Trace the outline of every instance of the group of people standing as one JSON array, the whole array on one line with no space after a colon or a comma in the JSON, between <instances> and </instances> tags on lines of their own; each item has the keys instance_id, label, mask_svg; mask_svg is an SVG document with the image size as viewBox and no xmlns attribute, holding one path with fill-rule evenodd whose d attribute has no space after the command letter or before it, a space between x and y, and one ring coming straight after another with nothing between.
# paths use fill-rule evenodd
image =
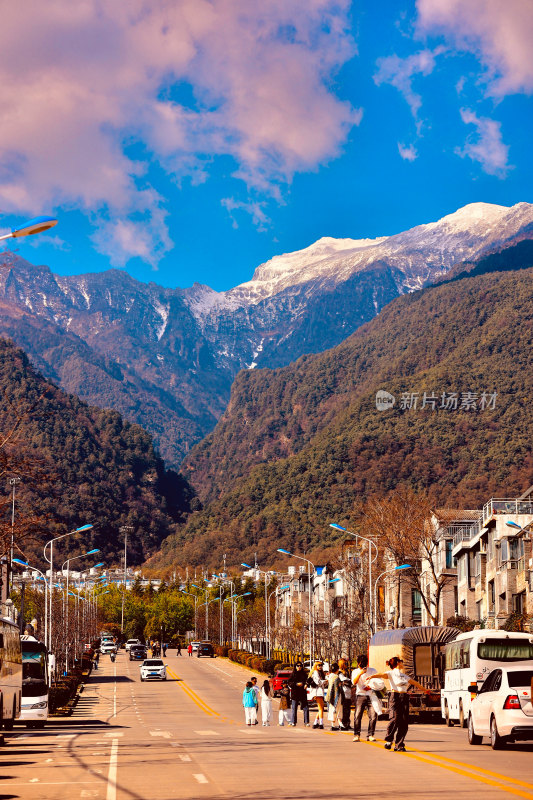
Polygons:
<instances>
[{"instance_id":1,"label":"group of people standing","mask_svg":"<svg viewBox=\"0 0 533 800\"><path fill-rule=\"evenodd\" d=\"M385 680L389 681L390 691L388 704L389 722L385 738L385 749L399 751L406 751L404 742L408 727L409 707L408 688L413 686L424 692L429 693L427 689L403 672L403 662L400 657L394 657L386 662L389 669L382 673L369 666L367 656L362 654L357 657L357 666L352 671L347 660L342 659L332 664L326 673L323 661L317 659L308 673L301 662L297 662L290 677L282 685L280 692L278 724L296 726L298 707L302 709L304 725L310 727L309 701L315 700L317 709L312 729L324 729L324 716L327 708L327 717L333 731L351 730L351 711L354 706L353 729L353 742L360 741L363 713L367 712L368 720L367 741L374 742L377 719L382 712L381 694L385 688ZM263 726L269 726L271 721L273 692L269 681L265 680L261 688L257 687L257 677L247 682L243 695L246 725L258 724L258 711L260 706Z\"/></svg>"}]
</instances>

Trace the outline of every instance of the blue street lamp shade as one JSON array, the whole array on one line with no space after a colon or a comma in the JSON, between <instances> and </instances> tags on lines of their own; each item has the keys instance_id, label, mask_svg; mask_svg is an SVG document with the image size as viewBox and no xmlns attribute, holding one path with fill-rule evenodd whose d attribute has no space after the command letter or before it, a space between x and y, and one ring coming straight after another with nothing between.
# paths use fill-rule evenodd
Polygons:
<instances>
[{"instance_id":1,"label":"blue street lamp shade","mask_svg":"<svg viewBox=\"0 0 533 800\"><path fill-rule=\"evenodd\" d=\"M217 579L221 577L217 574L213 573L212 577L214 578L218 578Z\"/></svg>"},{"instance_id":2,"label":"blue street lamp shade","mask_svg":"<svg viewBox=\"0 0 533 800\"><path fill-rule=\"evenodd\" d=\"M340 581L341 579L337 577L337 578L332 579L327 582L330 584L332 584Z\"/></svg>"},{"instance_id":3,"label":"blue street lamp shade","mask_svg":"<svg viewBox=\"0 0 533 800\"><path fill-rule=\"evenodd\" d=\"M93 569L96 568L103 566L105 562L100 562L94 565L93 564ZM94 552L98 552L100 551L96 551Z\"/></svg>"},{"instance_id":4,"label":"blue street lamp shade","mask_svg":"<svg viewBox=\"0 0 533 800\"><path fill-rule=\"evenodd\" d=\"M278 552L282 553L286 555L291 556L292 554L288 551L287 550L282 548L278 548L277 551Z\"/></svg>"},{"instance_id":5,"label":"blue street lamp shade","mask_svg":"<svg viewBox=\"0 0 533 800\"><path fill-rule=\"evenodd\" d=\"M21 226L11 231L11 236L17 238L23 236L32 235L49 230L57 224L57 219L49 216L39 216L28 221Z\"/></svg>"},{"instance_id":6,"label":"blue street lamp shade","mask_svg":"<svg viewBox=\"0 0 533 800\"><path fill-rule=\"evenodd\" d=\"M96 548L87 552L85 555L90 555L95 554L100 552L101 551L97 548Z\"/></svg>"},{"instance_id":7,"label":"blue street lamp shade","mask_svg":"<svg viewBox=\"0 0 533 800\"><path fill-rule=\"evenodd\" d=\"M241 562L241 566L242 566L248 569L253 569L253 567L247 563Z\"/></svg>"},{"instance_id":8,"label":"blue street lamp shade","mask_svg":"<svg viewBox=\"0 0 533 800\"><path fill-rule=\"evenodd\" d=\"M404 564L394 567L395 570L401 570L405 569L412 568L412 565L408 564Z\"/></svg>"},{"instance_id":9,"label":"blue street lamp shade","mask_svg":"<svg viewBox=\"0 0 533 800\"><path fill-rule=\"evenodd\" d=\"M290 589L290 585L286 585L281 587L280 586L280 591L281 591L285 590Z\"/></svg>"},{"instance_id":10,"label":"blue street lamp shade","mask_svg":"<svg viewBox=\"0 0 533 800\"><path fill-rule=\"evenodd\" d=\"M513 521L506 521L506 525L520 530L522 529L521 526Z\"/></svg>"},{"instance_id":11,"label":"blue street lamp shade","mask_svg":"<svg viewBox=\"0 0 533 800\"><path fill-rule=\"evenodd\" d=\"M193 587L198 589L202 590L201 587L200 587L195 584L191 584Z\"/></svg>"},{"instance_id":12,"label":"blue street lamp shade","mask_svg":"<svg viewBox=\"0 0 533 800\"><path fill-rule=\"evenodd\" d=\"M348 530L336 523L330 523L329 526L338 530L346 532Z\"/></svg>"},{"instance_id":13,"label":"blue street lamp shade","mask_svg":"<svg viewBox=\"0 0 533 800\"><path fill-rule=\"evenodd\" d=\"M91 524L87 524L83 526L82 526L74 531L75 533L80 532L82 532L93 528L93 525Z\"/></svg>"},{"instance_id":14,"label":"blue street lamp shade","mask_svg":"<svg viewBox=\"0 0 533 800\"><path fill-rule=\"evenodd\" d=\"M252 594L251 592L247 592L245 593L244 593L240 596L242 597L247 596Z\"/></svg>"},{"instance_id":15,"label":"blue street lamp shade","mask_svg":"<svg viewBox=\"0 0 533 800\"><path fill-rule=\"evenodd\" d=\"M15 563L22 566L29 567L29 564L26 562L22 560L17 558L13 558L13 563Z\"/></svg>"}]
</instances>

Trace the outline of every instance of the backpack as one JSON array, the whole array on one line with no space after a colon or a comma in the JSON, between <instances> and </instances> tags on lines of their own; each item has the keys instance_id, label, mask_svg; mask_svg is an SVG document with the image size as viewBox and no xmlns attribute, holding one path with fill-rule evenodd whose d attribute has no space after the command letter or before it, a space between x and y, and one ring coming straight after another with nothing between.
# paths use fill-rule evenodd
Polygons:
<instances>
[{"instance_id":1,"label":"backpack","mask_svg":"<svg viewBox=\"0 0 533 800\"><path fill-rule=\"evenodd\" d=\"M347 681L343 681L341 684L341 690L343 699L347 701L352 699L352 685Z\"/></svg>"}]
</instances>

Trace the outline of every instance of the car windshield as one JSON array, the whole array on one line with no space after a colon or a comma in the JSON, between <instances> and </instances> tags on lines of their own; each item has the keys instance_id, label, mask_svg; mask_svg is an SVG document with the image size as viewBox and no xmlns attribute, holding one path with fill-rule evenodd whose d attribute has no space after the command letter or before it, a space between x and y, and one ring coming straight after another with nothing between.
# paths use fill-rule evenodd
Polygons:
<instances>
[{"instance_id":1,"label":"car windshield","mask_svg":"<svg viewBox=\"0 0 533 800\"><path fill-rule=\"evenodd\" d=\"M533 679L533 669L524 670L514 671L508 673L508 683L511 688L526 687L530 687Z\"/></svg>"},{"instance_id":2,"label":"car windshield","mask_svg":"<svg viewBox=\"0 0 533 800\"><path fill-rule=\"evenodd\" d=\"M159 667L164 665L162 660L158 659L149 659L144 661L143 666L152 667Z\"/></svg>"}]
</instances>

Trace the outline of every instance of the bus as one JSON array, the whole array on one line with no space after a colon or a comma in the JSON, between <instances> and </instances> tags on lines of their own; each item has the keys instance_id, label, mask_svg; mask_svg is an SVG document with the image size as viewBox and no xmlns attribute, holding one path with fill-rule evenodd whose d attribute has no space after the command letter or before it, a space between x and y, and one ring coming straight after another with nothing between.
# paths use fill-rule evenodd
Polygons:
<instances>
[{"instance_id":1,"label":"bus","mask_svg":"<svg viewBox=\"0 0 533 800\"><path fill-rule=\"evenodd\" d=\"M32 636L22 636L21 640L22 662L22 700L20 721L26 723L27 727L43 728L48 718L48 692L47 669L47 647Z\"/></svg>"},{"instance_id":2,"label":"bus","mask_svg":"<svg viewBox=\"0 0 533 800\"><path fill-rule=\"evenodd\" d=\"M19 718L21 707L22 679L22 667L20 637L20 630L13 620L2 614L0 618L0 724L7 730L12 730L15 719Z\"/></svg>"},{"instance_id":3,"label":"bus","mask_svg":"<svg viewBox=\"0 0 533 800\"><path fill-rule=\"evenodd\" d=\"M456 722L462 727L467 727L471 701L475 695L469 691L469 687L475 684L479 688L490 672L497 667L523 662L527 666L533 666L533 634L509 632L503 630L477 629L460 635L445 647L445 670L444 687L441 693L441 714L447 725L451 726Z\"/></svg>"}]
</instances>

